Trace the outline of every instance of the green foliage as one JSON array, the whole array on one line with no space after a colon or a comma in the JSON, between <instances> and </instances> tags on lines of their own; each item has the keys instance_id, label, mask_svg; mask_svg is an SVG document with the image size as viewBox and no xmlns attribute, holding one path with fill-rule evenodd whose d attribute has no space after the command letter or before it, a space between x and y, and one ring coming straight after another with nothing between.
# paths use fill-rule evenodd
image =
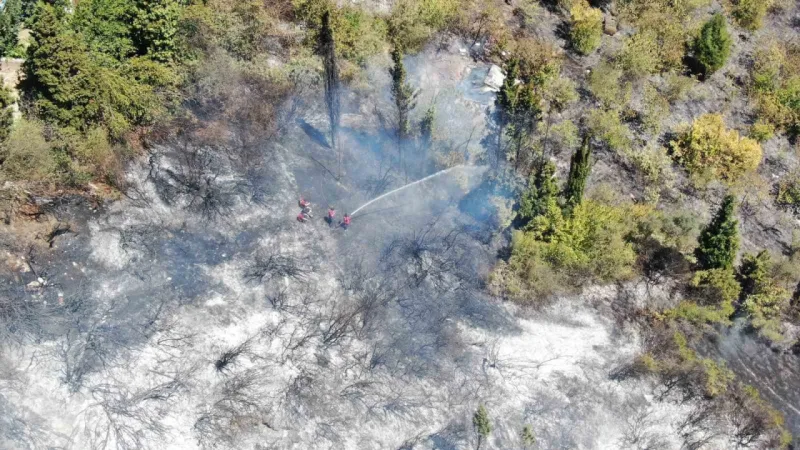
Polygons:
<instances>
[{"instance_id":1,"label":"green foliage","mask_svg":"<svg viewBox=\"0 0 800 450\"><path fill-rule=\"evenodd\" d=\"M538 239L549 240L563 224L562 212L557 199L559 189L554 176L556 168L553 163L548 161L538 167L536 171L532 173L528 188L521 196L519 214L521 227L533 233Z\"/></svg>"},{"instance_id":2,"label":"green foliage","mask_svg":"<svg viewBox=\"0 0 800 450\"><path fill-rule=\"evenodd\" d=\"M796 214L800 213L800 173L791 173L782 178L777 184L776 189L776 198L775 200L778 205L791 211Z\"/></svg>"},{"instance_id":3,"label":"green foliage","mask_svg":"<svg viewBox=\"0 0 800 450\"><path fill-rule=\"evenodd\" d=\"M600 10L596 8L592 8L586 0L579 0L570 8L570 28L569 32L570 42L573 48L580 54L586 55L596 50L600 45L603 32L602 25L603 18Z\"/></svg>"},{"instance_id":4,"label":"green foliage","mask_svg":"<svg viewBox=\"0 0 800 450\"><path fill-rule=\"evenodd\" d=\"M622 79L623 74L622 70L607 62L603 62L593 69L589 76L588 83L589 89L592 93L601 103L607 109L621 109L629 102L631 91L631 85Z\"/></svg>"},{"instance_id":5,"label":"green foliage","mask_svg":"<svg viewBox=\"0 0 800 450\"><path fill-rule=\"evenodd\" d=\"M705 270L714 269L728 269L732 268L739 246L738 222L735 216L735 198L731 195L727 195L713 219L702 231L698 240L699 244L695 252L699 266Z\"/></svg>"},{"instance_id":6,"label":"green foliage","mask_svg":"<svg viewBox=\"0 0 800 450\"><path fill-rule=\"evenodd\" d=\"M391 92L396 106L398 121L398 136L401 141L405 141L410 135L410 123L409 118L410 112L415 106L416 93L412 86L406 81L406 71L403 62L403 53L397 46L392 53L393 66L389 70L392 80L392 85Z\"/></svg>"},{"instance_id":7,"label":"green foliage","mask_svg":"<svg viewBox=\"0 0 800 450\"><path fill-rule=\"evenodd\" d=\"M478 437L478 441L477 448L480 449L482 442L486 440L491 432L492 428L487 410L482 403L473 416L472 423Z\"/></svg>"},{"instance_id":8,"label":"green foliage","mask_svg":"<svg viewBox=\"0 0 800 450\"><path fill-rule=\"evenodd\" d=\"M328 0L293 0L294 12L298 19L304 22L308 28L306 43L311 47L315 47L319 39L317 35L321 29L323 12L329 11L331 15L331 21L335 39L335 45L338 56L357 64L364 64L369 56L379 53L386 46L387 27L384 21L361 8L347 6L339 8L335 6Z\"/></svg>"},{"instance_id":9,"label":"green foliage","mask_svg":"<svg viewBox=\"0 0 800 450\"><path fill-rule=\"evenodd\" d=\"M762 152L760 145L755 141L749 138L742 138L737 131L726 129L721 114L706 114L697 118L690 127L684 129L679 135L678 139L670 143L675 159L685 167L692 175L702 178L717 178L726 181L734 181L745 173L756 169L760 163Z\"/></svg>"},{"instance_id":10,"label":"green foliage","mask_svg":"<svg viewBox=\"0 0 800 450\"><path fill-rule=\"evenodd\" d=\"M629 128L622 123L619 112L615 110L611 110L595 109L590 112L587 121L588 128L594 137L603 141L611 149L624 154L630 150L632 145Z\"/></svg>"},{"instance_id":11,"label":"green foliage","mask_svg":"<svg viewBox=\"0 0 800 450\"><path fill-rule=\"evenodd\" d=\"M446 28L455 20L459 10L459 1L455 0L401 0L396 2L388 19L389 35L394 45L399 45L409 51L417 51L436 32Z\"/></svg>"},{"instance_id":12,"label":"green foliage","mask_svg":"<svg viewBox=\"0 0 800 450\"><path fill-rule=\"evenodd\" d=\"M662 66L661 58L659 54L658 43L658 36L655 31L645 30L637 33L626 39L622 50L618 57L620 65L625 72L635 77L641 77L658 72Z\"/></svg>"},{"instance_id":13,"label":"green foliage","mask_svg":"<svg viewBox=\"0 0 800 450\"><path fill-rule=\"evenodd\" d=\"M71 23L72 28L83 36L88 45L90 50L110 56L119 62L134 55L136 51L131 33L130 19L136 13L134 3L129 0L84 0L77 4Z\"/></svg>"},{"instance_id":14,"label":"green foliage","mask_svg":"<svg viewBox=\"0 0 800 450\"><path fill-rule=\"evenodd\" d=\"M581 204L587 180L590 170L590 157L591 153L590 136L585 135L581 146L573 155L571 161L570 169L565 190L565 213L570 216L572 210L576 207Z\"/></svg>"},{"instance_id":15,"label":"green foliage","mask_svg":"<svg viewBox=\"0 0 800 450\"><path fill-rule=\"evenodd\" d=\"M14 120L12 107L14 100L10 89L6 87L3 78L0 76L0 145L9 137Z\"/></svg>"},{"instance_id":16,"label":"green foliage","mask_svg":"<svg viewBox=\"0 0 800 450\"><path fill-rule=\"evenodd\" d=\"M738 271L739 282L742 288L742 293L745 297L751 295L763 289L769 283L770 255L768 251L763 250L756 255L750 254L745 254L742 258Z\"/></svg>"},{"instance_id":17,"label":"green foliage","mask_svg":"<svg viewBox=\"0 0 800 450\"><path fill-rule=\"evenodd\" d=\"M751 138L757 142L762 143L767 141L773 138L776 130L773 124L762 120L758 120L752 126L749 134Z\"/></svg>"},{"instance_id":18,"label":"green foliage","mask_svg":"<svg viewBox=\"0 0 800 450\"><path fill-rule=\"evenodd\" d=\"M675 181L675 175L672 166L672 160L667 153L665 148L658 146L649 146L636 150L630 149L621 153L637 171L643 183L645 198L654 203L656 203L661 193L672 188Z\"/></svg>"},{"instance_id":19,"label":"green foliage","mask_svg":"<svg viewBox=\"0 0 800 450\"><path fill-rule=\"evenodd\" d=\"M628 237L634 227L635 218L629 206L614 206L591 200L585 200L573 210L572 215L545 241L535 232L517 231L513 234L512 254L507 264L499 264L492 276L491 284L494 290L520 301L529 301L532 296L547 295L562 290L568 286L575 286L586 280L609 282L627 279L632 275L636 256L633 246Z\"/></svg>"},{"instance_id":20,"label":"green foliage","mask_svg":"<svg viewBox=\"0 0 800 450\"><path fill-rule=\"evenodd\" d=\"M666 70L673 71L682 70L682 60L685 54L686 34L687 27L692 10L709 1L705 0L693 1L676 1L622 0L617 3L620 13L621 21L631 23L638 32L636 41L630 41L628 47L631 51L635 48L641 48L645 52L642 56L632 52L627 55L637 61L633 65L649 70L655 66L657 70ZM657 60L652 59L655 53Z\"/></svg>"},{"instance_id":21,"label":"green foliage","mask_svg":"<svg viewBox=\"0 0 800 450\"><path fill-rule=\"evenodd\" d=\"M772 4L772 0L732 0L733 9L732 14L738 25L741 27L751 31L755 31L761 28L762 22L768 10Z\"/></svg>"},{"instance_id":22,"label":"green foliage","mask_svg":"<svg viewBox=\"0 0 800 450\"><path fill-rule=\"evenodd\" d=\"M175 61L179 57L177 36L179 28L178 24L181 12L181 4L179 0L134 0L134 6L131 19L131 35L133 43L139 55L145 55L156 61L165 62Z\"/></svg>"},{"instance_id":23,"label":"green foliage","mask_svg":"<svg viewBox=\"0 0 800 450\"><path fill-rule=\"evenodd\" d=\"M729 58L732 41L728 31L724 16L721 14L715 14L709 21L704 24L700 32L693 45L694 55L697 60L702 66L706 75L709 75L721 68Z\"/></svg>"},{"instance_id":24,"label":"green foliage","mask_svg":"<svg viewBox=\"0 0 800 450\"><path fill-rule=\"evenodd\" d=\"M43 123L24 120L19 121L14 125L8 138L0 151L0 160L3 160L2 169L2 174L5 179L16 180L45 181L54 178L56 163L49 143L45 140Z\"/></svg>"},{"instance_id":25,"label":"green foliage","mask_svg":"<svg viewBox=\"0 0 800 450\"><path fill-rule=\"evenodd\" d=\"M782 330L781 318L789 305L790 293L786 290L771 283L767 283L761 287L753 294L748 296L744 303L744 310L748 315L751 325L758 331L760 335L774 342L780 342L784 340Z\"/></svg>"},{"instance_id":26,"label":"green foliage","mask_svg":"<svg viewBox=\"0 0 800 450\"><path fill-rule=\"evenodd\" d=\"M420 130L420 147L423 152L427 152L432 148L435 134L435 128L436 120L435 122L436 112L435 105L431 105L426 111L419 124Z\"/></svg>"},{"instance_id":27,"label":"green foliage","mask_svg":"<svg viewBox=\"0 0 800 450\"><path fill-rule=\"evenodd\" d=\"M691 293L692 300L683 301L675 308L666 312L665 317L684 320L696 325L717 323L726 324L730 323L730 318L734 311L733 303L739 296L741 290L734 273L731 269L712 269L710 270L696 272L691 281Z\"/></svg>"},{"instance_id":28,"label":"green foliage","mask_svg":"<svg viewBox=\"0 0 800 450\"><path fill-rule=\"evenodd\" d=\"M0 10L0 57L6 57L15 50L18 44L18 34L21 29L23 9L22 0L6 0L2 10Z\"/></svg>"}]
</instances>

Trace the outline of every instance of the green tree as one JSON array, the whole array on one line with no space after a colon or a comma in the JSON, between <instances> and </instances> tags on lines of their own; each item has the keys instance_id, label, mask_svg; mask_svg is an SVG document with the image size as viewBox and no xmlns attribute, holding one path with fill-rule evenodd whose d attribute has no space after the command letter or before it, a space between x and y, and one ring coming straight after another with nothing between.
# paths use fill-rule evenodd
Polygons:
<instances>
[{"instance_id":1,"label":"green tree","mask_svg":"<svg viewBox=\"0 0 800 450\"><path fill-rule=\"evenodd\" d=\"M134 3L129 0L84 0L77 4L71 23L72 27L83 35L92 50L112 57L121 62L137 52L131 36L132 31L130 19L136 12Z\"/></svg>"},{"instance_id":2,"label":"green tree","mask_svg":"<svg viewBox=\"0 0 800 450\"><path fill-rule=\"evenodd\" d=\"M30 20L32 43L29 47L23 68L24 78L20 84L23 110L29 115L34 115L58 125L84 131L97 125L102 125L116 138L134 124L147 122L158 105L152 88L137 80L144 77L126 76L123 72L98 64L81 34L67 27L63 10L40 1Z\"/></svg>"},{"instance_id":3,"label":"green tree","mask_svg":"<svg viewBox=\"0 0 800 450\"><path fill-rule=\"evenodd\" d=\"M389 70L392 80L392 86L391 91L395 104L397 112L398 128L399 154L400 165L405 170L403 159L403 149L407 142L411 132L409 119L411 110L415 107L415 101L417 93L407 81L407 74L403 62L403 55L399 46L395 46L392 55L393 65Z\"/></svg>"},{"instance_id":4,"label":"green tree","mask_svg":"<svg viewBox=\"0 0 800 450\"><path fill-rule=\"evenodd\" d=\"M738 222L735 216L735 198L731 195L726 195L721 206L712 220L702 231L699 237L699 245L695 251L695 255L701 268L705 270L716 269L728 269L732 268L739 246Z\"/></svg>"},{"instance_id":5,"label":"green tree","mask_svg":"<svg viewBox=\"0 0 800 450\"><path fill-rule=\"evenodd\" d=\"M769 282L770 255L767 250L763 250L756 255L750 254L743 255L737 276L742 289L742 295L745 297L757 293L763 289Z\"/></svg>"},{"instance_id":6,"label":"green tree","mask_svg":"<svg viewBox=\"0 0 800 450\"><path fill-rule=\"evenodd\" d=\"M582 145L574 153L571 160L570 170L564 195L565 199L565 211L569 216L574 208L581 204L586 184L587 178L590 172L590 156L591 152L590 137L587 133L584 137Z\"/></svg>"},{"instance_id":7,"label":"green tree","mask_svg":"<svg viewBox=\"0 0 800 450\"><path fill-rule=\"evenodd\" d=\"M4 7L0 11L0 57L4 57L14 50L18 44L18 35L22 22L23 6L21 0L6 0Z\"/></svg>"},{"instance_id":8,"label":"green tree","mask_svg":"<svg viewBox=\"0 0 800 450\"><path fill-rule=\"evenodd\" d=\"M541 165L531 175L528 188L520 198L519 227L534 232L539 239L547 240L554 235L563 222L563 218L558 203L558 193L559 189L555 177L555 166L552 162L548 161Z\"/></svg>"},{"instance_id":9,"label":"green tree","mask_svg":"<svg viewBox=\"0 0 800 450\"><path fill-rule=\"evenodd\" d=\"M0 144L5 142L10 134L13 123L13 111L11 107L14 103L14 99L10 90L5 85L3 78L0 76Z\"/></svg>"},{"instance_id":10,"label":"green tree","mask_svg":"<svg viewBox=\"0 0 800 450\"><path fill-rule=\"evenodd\" d=\"M436 110L435 105L431 105L426 111L426 112L419 124L420 128L420 151L427 153L432 148L434 136Z\"/></svg>"},{"instance_id":11,"label":"green tree","mask_svg":"<svg viewBox=\"0 0 800 450\"><path fill-rule=\"evenodd\" d=\"M700 32L694 43L694 55L697 60L703 67L705 74L709 75L721 68L729 57L732 41L728 31L725 19L722 14L717 13L707 22L703 26Z\"/></svg>"},{"instance_id":12,"label":"green tree","mask_svg":"<svg viewBox=\"0 0 800 450\"><path fill-rule=\"evenodd\" d=\"M482 444L488 437L492 430L490 420L486 409L482 403L478 408L473 417L472 423L478 437L476 450L480 450Z\"/></svg>"},{"instance_id":13,"label":"green tree","mask_svg":"<svg viewBox=\"0 0 800 450\"><path fill-rule=\"evenodd\" d=\"M178 29L181 6L179 0L134 0L135 4L131 16L132 36L134 45L139 55L146 55L156 61L169 62L178 59Z\"/></svg>"}]
</instances>

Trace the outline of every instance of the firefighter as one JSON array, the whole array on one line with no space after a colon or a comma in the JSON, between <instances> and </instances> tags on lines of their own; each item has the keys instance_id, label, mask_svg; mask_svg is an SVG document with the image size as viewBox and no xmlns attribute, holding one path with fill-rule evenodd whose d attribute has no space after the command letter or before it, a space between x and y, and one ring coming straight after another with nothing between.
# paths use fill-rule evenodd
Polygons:
<instances>
[{"instance_id":1,"label":"firefighter","mask_svg":"<svg viewBox=\"0 0 800 450\"><path fill-rule=\"evenodd\" d=\"M304 223L308 221L308 218L305 212L301 211L298 215L297 218L298 222Z\"/></svg>"},{"instance_id":2,"label":"firefighter","mask_svg":"<svg viewBox=\"0 0 800 450\"><path fill-rule=\"evenodd\" d=\"M312 214L310 213L312 212L311 207L311 203L307 201L303 198L301 197L298 203L299 207L301 208L301 212L305 214L308 218L313 218Z\"/></svg>"},{"instance_id":3,"label":"firefighter","mask_svg":"<svg viewBox=\"0 0 800 450\"><path fill-rule=\"evenodd\" d=\"M330 227L334 227L335 211L334 207L333 206L329 206L329 207L326 219Z\"/></svg>"},{"instance_id":4,"label":"firefighter","mask_svg":"<svg viewBox=\"0 0 800 450\"><path fill-rule=\"evenodd\" d=\"M344 230L347 231L351 223L351 216L350 218L349 214L345 213L341 225Z\"/></svg>"}]
</instances>

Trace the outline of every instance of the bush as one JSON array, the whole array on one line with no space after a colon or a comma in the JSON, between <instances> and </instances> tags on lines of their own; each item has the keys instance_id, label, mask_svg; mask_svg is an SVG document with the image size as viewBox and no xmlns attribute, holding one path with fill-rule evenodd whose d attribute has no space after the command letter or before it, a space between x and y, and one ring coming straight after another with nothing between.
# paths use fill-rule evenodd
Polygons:
<instances>
[{"instance_id":1,"label":"bush","mask_svg":"<svg viewBox=\"0 0 800 450\"><path fill-rule=\"evenodd\" d=\"M777 183L776 190L776 203L781 206L791 211L796 214L800 213L800 173L793 173L786 176Z\"/></svg>"},{"instance_id":2,"label":"bush","mask_svg":"<svg viewBox=\"0 0 800 450\"><path fill-rule=\"evenodd\" d=\"M546 295L586 281L610 282L627 279L632 276L636 255L632 244L627 238L633 227L631 206L612 206L592 200L585 200L573 210L572 215L547 241L543 241L533 232L515 231L513 238L511 256L507 264L500 264L493 273L491 281L494 292L502 293L514 299L525 301L532 295Z\"/></svg>"},{"instance_id":3,"label":"bush","mask_svg":"<svg viewBox=\"0 0 800 450\"><path fill-rule=\"evenodd\" d=\"M357 7L337 7L326 0L294 0L294 4L296 17L306 23L308 30L305 41L306 45L311 48L316 48L318 40L317 34L321 28L322 15L325 10L330 11L336 51L339 56L353 63L363 64L368 57L378 53L385 48L387 29L386 23L382 20ZM396 5L396 11L405 11L408 2Z\"/></svg>"},{"instance_id":4,"label":"bush","mask_svg":"<svg viewBox=\"0 0 800 450\"><path fill-rule=\"evenodd\" d=\"M587 125L592 135L606 143L608 147L623 154L629 151L632 145L629 128L621 122L619 111L596 109L589 113L587 121Z\"/></svg>"},{"instance_id":5,"label":"bush","mask_svg":"<svg viewBox=\"0 0 800 450\"><path fill-rule=\"evenodd\" d=\"M734 181L746 172L757 169L763 154L760 145L752 139L742 138L736 130L726 130L721 114L706 114L697 118L689 128L679 134L679 138L670 143L674 158L687 169L690 173L703 179L709 177L729 181Z\"/></svg>"},{"instance_id":6,"label":"bush","mask_svg":"<svg viewBox=\"0 0 800 450\"><path fill-rule=\"evenodd\" d=\"M703 68L705 75L709 75L721 68L725 63L729 57L732 41L726 25L724 16L718 13L713 16L710 20L703 25L699 35L696 39L693 46L695 58Z\"/></svg>"},{"instance_id":7,"label":"bush","mask_svg":"<svg viewBox=\"0 0 800 450\"><path fill-rule=\"evenodd\" d=\"M790 293L784 289L770 283L762 287L754 294L748 296L744 303L744 310L748 315L751 325L758 331L760 335L774 342L780 342L784 340L781 321L782 316L789 304Z\"/></svg>"},{"instance_id":8,"label":"bush","mask_svg":"<svg viewBox=\"0 0 800 450\"><path fill-rule=\"evenodd\" d=\"M591 7L587 1L582 0L577 2L571 7L570 12L571 21L569 34L572 47L580 54L587 55L597 49L600 45L603 32L602 25L603 18L602 13L599 9Z\"/></svg>"},{"instance_id":9,"label":"bush","mask_svg":"<svg viewBox=\"0 0 800 450\"><path fill-rule=\"evenodd\" d=\"M56 163L49 143L44 138L44 128L41 123L22 119L14 125L2 151L3 155L2 173L7 179L16 180L44 181L53 179L56 168Z\"/></svg>"},{"instance_id":10,"label":"bush","mask_svg":"<svg viewBox=\"0 0 800 450\"><path fill-rule=\"evenodd\" d=\"M593 69L588 78L588 86L593 95L600 101L605 108L610 109L621 109L628 103L631 91L631 84L622 80L623 71L606 62L603 62Z\"/></svg>"},{"instance_id":11,"label":"bush","mask_svg":"<svg viewBox=\"0 0 800 450\"><path fill-rule=\"evenodd\" d=\"M749 135L754 141L761 143L765 142L773 138L775 134L775 127L773 124L759 119L752 126Z\"/></svg>"},{"instance_id":12,"label":"bush","mask_svg":"<svg viewBox=\"0 0 800 450\"><path fill-rule=\"evenodd\" d=\"M637 77L641 77L658 72L662 66L657 43L658 36L654 31L646 30L637 33L631 36L626 39L622 50L618 57L619 62L623 70L630 75Z\"/></svg>"},{"instance_id":13,"label":"bush","mask_svg":"<svg viewBox=\"0 0 800 450\"><path fill-rule=\"evenodd\" d=\"M434 33L445 28L455 21L459 8L459 2L455 0L399 0L394 6L388 21L389 35L394 45L398 45L406 51L411 52L419 50Z\"/></svg>"},{"instance_id":14,"label":"bush","mask_svg":"<svg viewBox=\"0 0 800 450\"><path fill-rule=\"evenodd\" d=\"M766 14L772 3L772 0L733 0L733 9L732 14L738 25L750 31L755 31L761 28L762 22Z\"/></svg>"}]
</instances>

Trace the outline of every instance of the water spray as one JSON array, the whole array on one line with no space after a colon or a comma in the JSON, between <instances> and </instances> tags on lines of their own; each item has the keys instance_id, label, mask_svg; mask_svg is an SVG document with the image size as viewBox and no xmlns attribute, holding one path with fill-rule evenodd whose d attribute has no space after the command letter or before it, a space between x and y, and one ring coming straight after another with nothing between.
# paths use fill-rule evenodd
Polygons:
<instances>
[{"instance_id":1,"label":"water spray","mask_svg":"<svg viewBox=\"0 0 800 450\"><path fill-rule=\"evenodd\" d=\"M430 179L447 173L458 168L463 168L468 166L464 165L459 165L438 172L416 181L407 184L375 198L360 206L350 214L352 218L357 212L375 202L384 198L385 197L414 185L424 182Z\"/></svg>"}]
</instances>

